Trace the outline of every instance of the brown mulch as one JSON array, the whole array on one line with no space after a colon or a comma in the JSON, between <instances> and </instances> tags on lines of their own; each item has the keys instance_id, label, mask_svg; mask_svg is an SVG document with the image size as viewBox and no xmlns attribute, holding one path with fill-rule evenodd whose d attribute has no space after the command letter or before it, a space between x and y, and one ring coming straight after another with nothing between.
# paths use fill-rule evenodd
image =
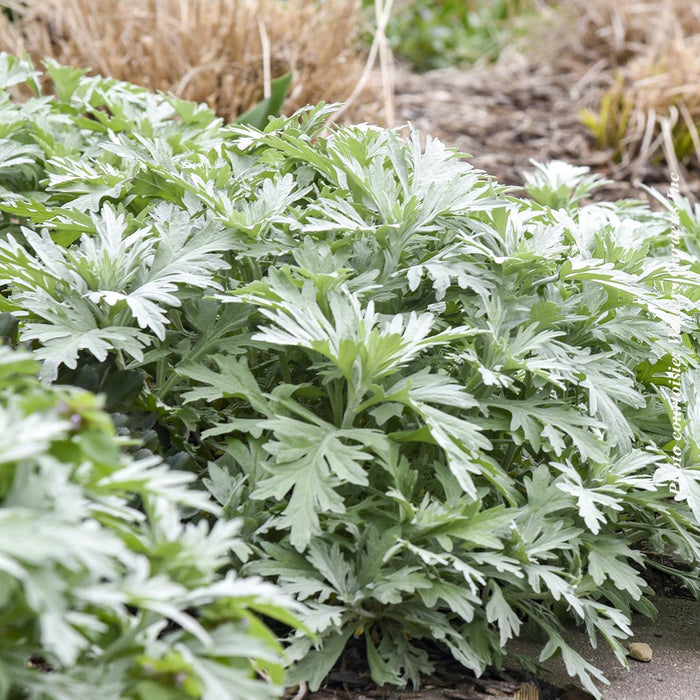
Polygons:
<instances>
[{"instance_id":1,"label":"brown mulch","mask_svg":"<svg viewBox=\"0 0 700 700\"><path fill-rule=\"evenodd\" d=\"M613 200L628 198L650 201L648 195L639 186L640 182L666 193L670 180L670 172L663 163L637 163L634 172L626 172L615 164L612 151L600 151L578 116L583 106L595 108L595 99L609 82L609 74L576 58L563 57L544 64L513 56L511 60L501 61L496 65L472 69L449 68L416 75L402 66L397 69L395 79L396 92L395 101L396 124L410 123L424 133L428 133L471 156L470 162L505 184L522 186L524 171L532 170L531 157L541 162L558 158L577 165L585 165L614 182L599 191L595 199ZM694 177L689 183L688 195L700 195L700 177Z\"/></svg>"},{"instance_id":2,"label":"brown mulch","mask_svg":"<svg viewBox=\"0 0 700 700\"><path fill-rule=\"evenodd\" d=\"M434 675L425 677L419 690L402 689L387 686L378 687L369 680L367 672L360 669L340 670L331 673L319 691L311 693L303 686L290 689L283 700L591 700L592 696L572 684L564 688L558 688L541 679L529 675L522 671L504 671L487 673L479 679L452 660L445 659L437 668Z\"/></svg>"},{"instance_id":3,"label":"brown mulch","mask_svg":"<svg viewBox=\"0 0 700 700\"><path fill-rule=\"evenodd\" d=\"M461 674L450 683L441 678L435 680L428 678L420 689L414 691L368 685L361 690L351 686L335 687L333 681L326 687L320 691L302 696L296 688L295 693L299 698L289 695L284 700L353 700L591 700L592 696L572 685L562 689L547 686L539 681L519 681L500 678L484 678L476 679Z\"/></svg>"},{"instance_id":4,"label":"brown mulch","mask_svg":"<svg viewBox=\"0 0 700 700\"><path fill-rule=\"evenodd\" d=\"M515 660L506 658L502 669L489 669L479 678L463 667L444 649L435 645L425 646L435 667L432 675L421 677L421 685L419 689L385 686L379 687L370 680L363 644L351 642L343 653L339 662L325 680L323 686L317 691L311 693L305 685L289 688L283 700L592 700L593 696L572 683L562 687L555 686L543 676L536 676L517 666Z\"/></svg>"}]
</instances>

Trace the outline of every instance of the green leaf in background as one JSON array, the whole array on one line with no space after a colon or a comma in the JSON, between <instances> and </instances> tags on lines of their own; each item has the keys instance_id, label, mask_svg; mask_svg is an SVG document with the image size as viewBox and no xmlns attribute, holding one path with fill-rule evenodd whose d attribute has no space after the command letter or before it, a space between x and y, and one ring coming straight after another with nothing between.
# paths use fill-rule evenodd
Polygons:
<instances>
[{"instance_id":1,"label":"green leaf in background","mask_svg":"<svg viewBox=\"0 0 700 700\"><path fill-rule=\"evenodd\" d=\"M277 116L281 109L292 81L293 73L290 71L277 78L272 80L270 84L270 95L262 100L257 105L236 118L235 123L250 126L263 131L268 124L269 118Z\"/></svg>"}]
</instances>

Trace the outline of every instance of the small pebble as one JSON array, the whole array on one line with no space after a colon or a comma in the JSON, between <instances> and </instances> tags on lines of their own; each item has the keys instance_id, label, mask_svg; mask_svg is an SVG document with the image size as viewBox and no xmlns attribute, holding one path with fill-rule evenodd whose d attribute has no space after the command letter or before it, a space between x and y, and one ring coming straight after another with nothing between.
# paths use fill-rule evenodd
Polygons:
<instances>
[{"instance_id":1,"label":"small pebble","mask_svg":"<svg viewBox=\"0 0 700 700\"><path fill-rule=\"evenodd\" d=\"M634 642L628 645L629 654L631 658L641 662L651 662L653 654L651 647L645 643Z\"/></svg>"}]
</instances>

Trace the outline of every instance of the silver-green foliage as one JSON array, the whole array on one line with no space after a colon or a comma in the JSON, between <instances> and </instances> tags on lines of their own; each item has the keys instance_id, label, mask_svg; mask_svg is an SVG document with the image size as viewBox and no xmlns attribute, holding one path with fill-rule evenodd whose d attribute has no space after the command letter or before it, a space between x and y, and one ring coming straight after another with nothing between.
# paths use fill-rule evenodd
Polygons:
<instances>
[{"instance_id":1,"label":"silver-green foliage","mask_svg":"<svg viewBox=\"0 0 700 700\"><path fill-rule=\"evenodd\" d=\"M298 606L269 583L221 571L230 563L230 552L246 553L235 521L219 520L210 528L202 518L197 524L182 522L182 508L219 514L204 492L191 489L192 474L173 470L154 457L127 458L111 423L92 393L66 387L46 388L34 377L39 367L29 353L0 350L0 697L63 700L80 697L143 700L276 698L281 690L283 661L280 647L256 615L263 613L292 623ZM271 683L256 679L255 670L266 669Z\"/></svg>"},{"instance_id":2,"label":"silver-green foliage","mask_svg":"<svg viewBox=\"0 0 700 700\"><path fill-rule=\"evenodd\" d=\"M273 579L309 606L305 621L321 642L295 635L289 654L299 662L287 680L306 679L316 688L349 643L362 645L377 683L415 683L433 667L425 642L436 641L477 673L509 653L508 642L530 624L545 635L541 661L557 653L593 693L601 673L565 643L565 622L582 624L594 643L602 636L623 662L631 612L653 613L644 567L652 565L682 578L696 593L700 554L700 450L697 441L697 262L686 253L695 250L698 229L684 219L678 266L671 265L670 216L633 203L582 205L580 200L596 184L580 170L560 165L539 167L529 186L539 202L517 199L434 140L401 142L393 132L363 125L325 132L323 106L271 121L264 131L221 124L205 109L51 66L61 98L0 103L0 135L22 166L1 174L6 228L0 250L0 277L8 285L0 306L20 322L14 341L33 345L45 376L100 388L126 424L171 461L207 470L204 482L229 517L243 517L244 535L254 550L248 569ZM683 435L674 441L670 373L674 360L684 375ZM677 569L655 555L672 552L686 565ZM683 449L680 463L671 459L674 445Z\"/></svg>"}]
</instances>

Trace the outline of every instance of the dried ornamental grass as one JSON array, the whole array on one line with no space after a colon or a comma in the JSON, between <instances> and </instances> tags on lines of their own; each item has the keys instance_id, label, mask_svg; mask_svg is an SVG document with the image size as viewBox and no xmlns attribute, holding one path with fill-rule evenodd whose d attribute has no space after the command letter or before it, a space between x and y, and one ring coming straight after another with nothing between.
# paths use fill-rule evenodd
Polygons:
<instances>
[{"instance_id":1,"label":"dried ornamental grass","mask_svg":"<svg viewBox=\"0 0 700 700\"><path fill-rule=\"evenodd\" d=\"M576 37L568 50L596 68L597 80L589 80L589 85L579 90L582 102L594 109L584 110L583 119L591 128L600 147L612 148L619 163L619 173L643 174L651 162L664 161L683 178L683 166L695 156L700 160L700 138L696 129L700 121L700 4L691 0L668 0L664 2L645 2L637 0L565 0L561 7L568 23L567 37Z\"/></svg>"},{"instance_id":2,"label":"dried ornamental grass","mask_svg":"<svg viewBox=\"0 0 700 700\"><path fill-rule=\"evenodd\" d=\"M700 33L671 42L659 55L650 54L634 59L625 69L625 98L632 107L632 121L621 144L621 154L628 162L634 157L640 162L663 155L669 165L677 172L682 171L681 164L693 155L700 159L700 139L696 128L700 121Z\"/></svg>"},{"instance_id":3,"label":"dried ornamental grass","mask_svg":"<svg viewBox=\"0 0 700 700\"><path fill-rule=\"evenodd\" d=\"M564 0L559 6L561 20L569 23L570 32L565 33L569 49L585 54L591 60L605 59L611 67L620 66L636 56L647 53L652 46L657 51L680 38L697 33L700 29L700 6L692 0L669 0L652 2L648 0Z\"/></svg>"},{"instance_id":4,"label":"dried ornamental grass","mask_svg":"<svg viewBox=\"0 0 700 700\"><path fill-rule=\"evenodd\" d=\"M0 50L29 55L36 63L47 55L66 65L89 66L96 73L174 93L186 99L209 104L223 118L231 120L261 99L265 82L292 69L294 76L291 91L285 104L285 112L309 103L340 101L348 97L362 70L363 62L356 41L359 18L359 0L167 0L0 0L7 11L0 16Z\"/></svg>"}]
</instances>

